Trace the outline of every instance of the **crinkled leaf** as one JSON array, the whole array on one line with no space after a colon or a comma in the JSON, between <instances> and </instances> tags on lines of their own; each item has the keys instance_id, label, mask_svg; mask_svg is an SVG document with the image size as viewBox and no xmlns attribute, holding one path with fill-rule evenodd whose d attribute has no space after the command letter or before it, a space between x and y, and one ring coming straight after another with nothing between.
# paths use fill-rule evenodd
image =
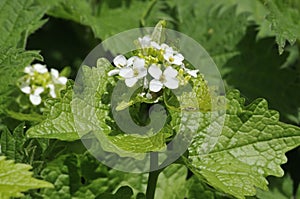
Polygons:
<instances>
[{"instance_id":1,"label":"crinkled leaf","mask_svg":"<svg viewBox=\"0 0 300 199\"><path fill-rule=\"evenodd\" d=\"M1 134L1 139L0 143L1 147L1 153L3 153L8 159L12 159L16 161L14 162L22 162L24 155L24 149L23 149L26 139L23 133L24 129L24 124L20 124L14 131L13 134L6 128L5 127L3 131Z\"/></svg>"},{"instance_id":2,"label":"crinkled leaf","mask_svg":"<svg viewBox=\"0 0 300 199\"><path fill-rule=\"evenodd\" d=\"M227 108L226 117L222 132L215 146L208 153L203 153L201 148L202 144L201 134L195 136L193 142L189 148L189 164L195 173L203 176L209 184L216 188L234 196L238 198L242 198L256 194L255 186L262 189L267 189L267 181L264 177L269 175L282 176L283 172L280 165L286 162L285 152L297 147L300 143L300 128L279 122L279 115L276 111L268 110L268 106L266 101L262 99L256 100L248 106L244 106L244 99L240 97L238 91L232 91L227 94Z\"/></svg>"},{"instance_id":3,"label":"crinkled leaf","mask_svg":"<svg viewBox=\"0 0 300 199\"><path fill-rule=\"evenodd\" d=\"M72 141L73 140L79 139L77 132L75 128L73 115L71 110L72 92L73 94L72 87L72 83L69 82L67 86L67 90L63 92L62 98L52 100L48 101L48 105L49 109L45 116L47 118L37 125L30 128L27 132L28 137L51 138L56 138L56 139Z\"/></svg>"},{"instance_id":4,"label":"crinkled leaf","mask_svg":"<svg viewBox=\"0 0 300 199\"><path fill-rule=\"evenodd\" d=\"M287 40L292 46L298 38L299 41L300 37L300 2L297 0L292 0L288 1L284 0L266 0L266 7L269 9L270 13L266 18L270 21L272 30L276 33L276 41L278 45L279 53L282 54Z\"/></svg>"},{"instance_id":5,"label":"crinkled leaf","mask_svg":"<svg viewBox=\"0 0 300 199\"><path fill-rule=\"evenodd\" d=\"M248 31L247 34L240 43L238 47L240 55L234 57L228 61L224 67L227 72L224 74L224 78L229 85L240 90L249 100L253 100L258 97L264 97L269 103L271 107L281 112L281 118L287 121L295 123L300 123L299 107L300 93L295 91L300 90L299 77L299 70L297 66L293 67L283 67L288 56L288 52L286 52L279 56L275 45L276 45L273 38L267 38L256 40L256 32L252 26Z\"/></svg>"},{"instance_id":6,"label":"crinkled leaf","mask_svg":"<svg viewBox=\"0 0 300 199\"><path fill-rule=\"evenodd\" d=\"M32 176L32 172L29 171L32 167L29 165L17 163L16 165L12 160L5 160L5 156L0 156L0 198L4 199L8 199L11 197L20 197L24 195L20 192L22 192L26 191L30 189L34 189L46 187L51 188L54 186L51 183L33 178Z\"/></svg>"},{"instance_id":7,"label":"crinkled leaf","mask_svg":"<svg viewBox=\"0 0 300 199\"><path fill-rule=\"evenodd\" d=\"M0 2L0 30L1 34L0 39L0 47L17 47L24 48L25 46L27 37L37 29L42 26L46 21L41 19L46 11L43 7L35 5L33 0L21 0L23 1L15 0L4 0Z\"/></svg>"}]
</instances>

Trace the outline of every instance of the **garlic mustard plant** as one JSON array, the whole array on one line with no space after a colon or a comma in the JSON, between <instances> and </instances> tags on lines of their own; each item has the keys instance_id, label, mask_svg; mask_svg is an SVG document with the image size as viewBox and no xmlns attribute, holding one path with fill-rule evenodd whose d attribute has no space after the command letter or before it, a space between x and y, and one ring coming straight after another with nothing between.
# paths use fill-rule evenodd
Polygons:
<instances>
[{"instance_id":1,"label":"garlic mustard plant","mask_svg":"<svg viewBox=\"0 0 300 199\"><path fill-rule=\"evenodd\" d=\"M38 63L36 64L30 65L24 68L24 71L25 75L19 79L19 87L22 92L28 95L29 95L29 99L32 104L37 106L41 104L42 100L41 94L55 98L58 96L60 90L64 88L67 82L67 78L59 75L59 72L55 69L52 68L49 72L46 66Z\"/></svg>"}]
</instances>

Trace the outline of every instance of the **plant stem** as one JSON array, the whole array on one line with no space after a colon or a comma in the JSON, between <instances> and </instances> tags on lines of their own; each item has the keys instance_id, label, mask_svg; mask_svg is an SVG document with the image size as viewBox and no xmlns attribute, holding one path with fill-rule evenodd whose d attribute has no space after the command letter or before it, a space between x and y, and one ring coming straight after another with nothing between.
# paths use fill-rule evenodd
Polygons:
<instances>
[{"instance_id":1,"label":"plant stem","mask_svg":"<svg viewBox=\"0 0 300 199\"><path fill-rule=\"evenodd\" d=\"M150 168L151 172L149 172L148 182L147 185L146 195L146 199L154 199L155 192L157 183L157 180L159 175L162 170L163 169L158 169L158 153L154 152L153 151L150 155Z\"/></svg>"}]
</instances>

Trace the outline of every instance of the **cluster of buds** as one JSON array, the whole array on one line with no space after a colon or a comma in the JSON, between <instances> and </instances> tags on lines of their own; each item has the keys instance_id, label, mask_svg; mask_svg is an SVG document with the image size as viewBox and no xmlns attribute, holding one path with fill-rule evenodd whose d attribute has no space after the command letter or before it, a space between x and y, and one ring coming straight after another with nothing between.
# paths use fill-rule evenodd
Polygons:
<instances>
[{"instance_id":1,"label":"cluster of buds","mask_svg":"<svg viewBox=\"0 0 300 199\"><path fill-rule=\"evenodd\" d=\"M138 81L142 81L143 88L148 91L147 98L151 98L150 92L156 93L162 90L163 88L176 89L181 85L186 85L191 77L197 77L198 70L193 70L186 68L184 57L183 55L168 45L164 43L160 44L152 40L150 36L147 35L141 38L138 38L138 42L140 49L134 56L127 58L123 55L119 55L114 58L113 62L116 68L108 72L108 76L118 75L125 80L125 84L129 87L133 87Z\"/></svg>"},{"instance_id":2,"label":"cluster of buds","mask_svg":"<svg viewBox=\"0 0 300 199\"><path fill-rule=\"evenodd\" d=\"M29 95L29 99L30 101L33 105L37 105L41 104L42 100L41 95L44 94L49 96L53 98L56 98L59 93L60 90L64 88L67 82L67 78L62 76L59 76L59 72L55 69L51 69L50 72L48 70L45 65L37 64L33 64L35 65L30 65L26 67L25 67L24 71L25 75L19 80L19 87L22 92Z\"/></svg>"}]
</instances>

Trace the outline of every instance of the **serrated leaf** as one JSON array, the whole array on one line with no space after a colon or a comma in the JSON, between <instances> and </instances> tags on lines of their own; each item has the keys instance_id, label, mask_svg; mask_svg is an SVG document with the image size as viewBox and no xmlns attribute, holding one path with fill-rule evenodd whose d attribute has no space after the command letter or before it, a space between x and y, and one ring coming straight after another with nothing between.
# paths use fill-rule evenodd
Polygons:
<instances>
[{"instance_id":1,"label":"serrated leaf","mask_svg":"<svg viewBox=\"0 0 300 199\"><path fill-rule=\"evenodd\" d=\"M3 153L8 159L12 159L16 161L14 162L22 162L22 161L24 157L24 149L23 149L25 141L26 140L24 134L24 124L20 124L14 131L12 135L10 132L6 127L1 134L1 138L0 142L1 148L1 153Z\"/></svg>"},{"instance_id":2,"label":"serrated leaf","mask_svg":"<svg viewBox=\"0 0 300 199\"><path fill-rule=\"evenodd\" d=\"M34 4L34 0L21 0L23 1L15 0L11 0L7 1L0 1L0 30L1 34L0 39L0 47L17 47L24 48L26 43L27 37L37 29L42 26L45 22L45 20L41 20L46 11L43 7L37 6Z\"/></svg>"},{"instance_id":3,"label":"serrated leaf","mask_svg":"<svg viewBox=\"0 0 300 199\"><path fill-rule=\"evenodd\" d=\"M300 14L300 4L298 0L284 1L286 0L266 0L266 7L269 9L270 13L266 18L270 21L272 30L276 33L276 41L278 45L278 49L280 54L282 54L287 41L292 45L296 42L297 38L299 41L300 37L300 20L299 22Z\"/></svg>"},{"instance_id":4,"label":"serrated leaf","mask_svg":"<svg viewBox=\"0 0 300 199\"><path fill-rule=\"evenodd\" d=\"M11 197L20 197L24 195L20 192L22 192L26 191L30 189L34 189L46 187L51 188L54 186L51 183L33 178L32 176L32 172L29 171L32 167L29 165L17 163L16 165L12 160L5 160L5 156L0 156L0 198L4 199L8 199Z\"/></svg>"},{"instance_id":5,"label":"serrated leaf","mask_svg":"<svg viewBox=\"0 0 300 199\"><path fill-rule=\"evenodd\" d=\"M49 109L45 116L46 119L37 125L30 128L26 133L28 137L51 138L56 138L62 140L66 140L71 141L79 139L74 123L74 118L71 110L72 92L73 94L72 88L72 84L73 83L69 82L66 90L63 94L61 98L52 100L48 102Z\"/></svg>"},{"instance_id":6,"label":"serrated leaf","mask_svg":"<svg viewBox=\"0 0 300 199\"><path fill-rule=\"evenodd\" d=\"M299 116L299 104L300 96L299 92L294 91L300 89L299 82L299 70L297 66L291 67L283 67L286 63L288 53L286 52L281 55L278 55L274 38L267 38L256 40L257 34L254 27L250 27L246 35L239 44L238 47L240 55L234 57L225 64L224 68L227 72L224 74L224 78L230 86L240 90L249 100L253 100L259 97L265 98L269 103L271 108L279 111L283 120L286 121L296 123L300 123ZM250 56L252 60L248 60Z\"/></svg>"},{"instance_id":7,"label":"serrated leaf","mask_svg":"<svg viewBox=\"0 0 300 199\"><path fill-rule=\"evenodd\" d=\"M226 117L222 132L217 143L212 150L207 153L199 153L202 139L200 134L194 138L193 142L189 148L189 164L194 172L198 175L202 175L210 185L229 194L242 199L246 196L251 196L256 194L255 186L262 189L267 189L267 181L264 177L270 175L278 176L279 177L283 175L283 171L280 165L286 162L285 152L297 147L300 143L300 128L279 122L279 115L276 111L268 110L268 106L266 101L262 99L256 100L248 106L244 106L244 99L240 97L238 91L232 91L227 94L227 106Z\"/></svg>"}]
</instances>

